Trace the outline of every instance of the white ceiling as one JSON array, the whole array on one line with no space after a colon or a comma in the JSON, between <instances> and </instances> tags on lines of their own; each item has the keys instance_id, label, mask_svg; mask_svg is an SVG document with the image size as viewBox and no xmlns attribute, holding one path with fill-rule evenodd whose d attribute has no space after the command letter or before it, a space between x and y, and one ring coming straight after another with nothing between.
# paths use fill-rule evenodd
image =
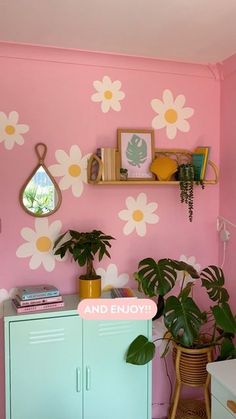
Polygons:
<instances>
[{"instance_id":1,"label":"white ceiling","mask_svg":"<svg viewBox=\"0 0 236 419\"><path fill-rule=\"evenodd\" d=\"M219 62L236 53L236 0L0 0L0 41L8 41L86 50L110 52L190 62L207 63Z\"/></svg>"}]
</instances>

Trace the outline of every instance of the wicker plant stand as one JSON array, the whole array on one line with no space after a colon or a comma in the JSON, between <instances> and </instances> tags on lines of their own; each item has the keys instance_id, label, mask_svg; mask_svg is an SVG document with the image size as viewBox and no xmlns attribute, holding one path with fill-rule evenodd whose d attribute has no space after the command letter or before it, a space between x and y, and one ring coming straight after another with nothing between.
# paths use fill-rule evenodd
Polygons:
<instances>
[{"instance_id":1,"label":"wicker plant stand","mask_svg":"<svg viewBox=\"0 0 236 419\"><path fill-rule=\"evenodd\" d=\"M187 400L180 400L178 406L176 414L175 419L207 419L206 411L206 407L204 401L189 399L185 399Z\"/></svg>"},{"instance_id":2,"label":"wicker plant stand","mask_svg":"<svg viewBox=\"0 0 236 419\"><path fill-rule=\"evenodd\" d=\"M206 416L207 419L211 419L210 398L209 386L210 380L210 376L206 369L206 363L213 361L213 352L212 347L197 349L192 349L184 348L174 343L173 344L173 355L175 366L176 380L174 393L169 414L169 419L176 419L181 417L177 415L177 410L180 399L181 386L198 387L203 387L204 393ZM194 416L194 411L192 408L192 416L182 416L182 418L199 418L196 408L196 416ZM191 409L194 404L193 402Z\"/></svg>"}]
</instances>

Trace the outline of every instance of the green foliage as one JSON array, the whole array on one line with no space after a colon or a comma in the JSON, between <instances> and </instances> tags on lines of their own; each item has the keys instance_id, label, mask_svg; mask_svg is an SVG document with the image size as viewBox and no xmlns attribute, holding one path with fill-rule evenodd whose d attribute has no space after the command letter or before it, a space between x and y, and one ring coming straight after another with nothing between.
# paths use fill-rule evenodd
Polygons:
<instances>
[{"instance_id":1,"label":"green foliage","mask_svg":"<svg viewBox=\"0 0 236 419\"><path fill-rule=\"evenodd\" d=\"M153 357L155 353L155 346L153 342L149 342L147 338L143 335L139 335L132 343L129 347L129 348L126 355L126 362L129 363L137 365L143 365L150 361Z\"/></svg>"},{"instance_id":2,"label":"green foliage","mask_svg":"<svg viewBox=\"0 0 236 419\"><path fill-rule=\"evenodd\" d=\"M146 258L139 262L139 270L135 274L135 278L138 282L140 291L150 297L156 297L158 310L156 318L163 316L165 325L172 339L178 344L190 348L199 348L210 345L219 347L220 351L219 359L226 359L232 357L236 357L236 348L233 342L236 332L236 319L228 303L229 297L227 290L224 287L224 275L222 269L216 266L211 265L204 269L199 275L193 267L183 262L170 259L162 259L156 262L153 258ZM209 312L202 311L193 296L193 289L196 283L188 282L186 285L186 278L189 276L196 280L201 279L202 287L207 293L210 299L217 304L210 308ZM129 357L126 362L135 363L140 365L140 361L148 358L150 354L147 344L148 340L142 340L139 335L139 341L134 347L135 350L128 351ZM177 296L166 296L175 286L178 272L182 272L182 277L180 291ZM206 327L210 327L210 330L205 333Z\"/></svg>"},{"instance_id":3,"label":"green foliage","mask_svg":"<svg viewBox=\"0 0 236 419\"><path fill-rule=\"evenodd\" d=\"M147 155L147 145L144 139L143 139L139 136L135 134L134 134L128 144L126 151L126 156L130 165L134 166L138 166L140 168L142 164L146 161Z\"/></svg>"},{"instance_id":4,"label":"green foliage","mask_svg":"<svg viewBox=\"0 0 236 419\"><path fill-rule=\"evenodd\" d=\"M83 277L89 279L98 277L97 276L93 266L93 262L96 255L98 256L98 260L101 261L104 255L111 257L107 249L111 247L110 240L114 239L112 236L106 235L102 232L97 230L94 230L90 232L78 232L74 230L69 230L64 233L56 240L54 245L55 255L59 255L62 259L68 251L74 260L76 262L81 266L86 265L86 275Z\"/></svg>"}]
</instances>

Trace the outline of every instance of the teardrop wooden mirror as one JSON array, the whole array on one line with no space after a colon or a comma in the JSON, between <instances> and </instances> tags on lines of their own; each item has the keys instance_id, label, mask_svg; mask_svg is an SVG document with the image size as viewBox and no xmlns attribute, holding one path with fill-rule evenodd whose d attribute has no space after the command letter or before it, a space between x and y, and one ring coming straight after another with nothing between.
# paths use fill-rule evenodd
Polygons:
<instances>
[{"instance_id":1,"label":"teardrop wooden mirror","mask_svg":"<svg viewBox=\"0 0 236 419\"><path fill-rule=\"evenodd\" d=\"M35 217L44 217L48 216L52 214L59 209L62 199L61 192L55 180L47 168L44 163L47 151L47 146L43 143L37 143L35 146L35 151L38 158L38 163L36 167L27 179L20 191L20 203L23 209L29 214Z\"/></svg>"}]
</instances>

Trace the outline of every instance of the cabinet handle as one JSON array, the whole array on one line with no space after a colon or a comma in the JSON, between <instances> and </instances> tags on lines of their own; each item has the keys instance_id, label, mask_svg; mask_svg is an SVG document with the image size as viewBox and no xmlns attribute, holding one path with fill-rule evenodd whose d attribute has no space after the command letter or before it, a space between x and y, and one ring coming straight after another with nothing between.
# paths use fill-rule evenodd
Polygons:
<instances>
[{"instance_id":1,"label":"cabinet handle","mask_svg":"<svg viewBox=\"0 0 236 419\"><path fill-rule=\"evenodd\" d=\"M76 369L76 392L80 392L81 390L81 370L78 366Z\"/></svg>"},{"instance_id":2,"label":"cabinet handle","mask_svg":"<svg viewBox=\"0 0 236 419\"><path fill-rule=\"evenodd\" d=\"M91 387L91 371L90 367L87 366L86 369L86 390L89 391Z\"/></svg>"},{"instance_id":3,"label":"cabinet handle","mask_svg":"<svg viewBox=\"0 0 236 419\"><path fill-rule=\"evenodd\" d=\"M234 413L236 413L236 402L231 400L228 400L227 403L227 407Z\"/></svg>"}]
</instances>

